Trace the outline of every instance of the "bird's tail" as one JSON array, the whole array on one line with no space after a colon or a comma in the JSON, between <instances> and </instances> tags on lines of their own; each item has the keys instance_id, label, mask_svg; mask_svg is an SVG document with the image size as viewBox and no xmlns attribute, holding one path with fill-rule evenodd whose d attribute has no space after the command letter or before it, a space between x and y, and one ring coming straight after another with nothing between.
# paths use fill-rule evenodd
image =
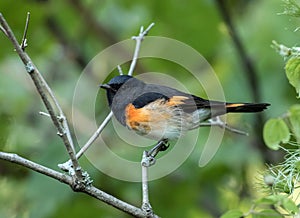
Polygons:
<instances>
[{"instance_id":1,"label":"bird's tail","mask_svg":"<svg viewBox=\"0 0 300 218\"><path fill-rule=\"evenodd\" d=\"M266 109L271 104L265 103L226 103L225 108L226 106L226 112L229 113L245 113L260 112Z\"/></svg>"}]
</instances>

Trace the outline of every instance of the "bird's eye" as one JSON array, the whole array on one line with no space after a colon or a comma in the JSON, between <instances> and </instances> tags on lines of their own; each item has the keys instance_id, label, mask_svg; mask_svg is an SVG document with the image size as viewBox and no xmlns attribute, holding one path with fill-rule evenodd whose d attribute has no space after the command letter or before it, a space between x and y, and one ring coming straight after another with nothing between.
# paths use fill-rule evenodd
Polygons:
<instances>
[{"instance_id":1,"label":"bird's eye","mask_svg":"<svg viewBox=\"0 0 300 218\"><path fill-rule=\"evenodd\" d=\"M110 90L114 91L112 92L117 92L117 89L115 87L111 86L110 85Z\"/></svg>"}]
</instances>

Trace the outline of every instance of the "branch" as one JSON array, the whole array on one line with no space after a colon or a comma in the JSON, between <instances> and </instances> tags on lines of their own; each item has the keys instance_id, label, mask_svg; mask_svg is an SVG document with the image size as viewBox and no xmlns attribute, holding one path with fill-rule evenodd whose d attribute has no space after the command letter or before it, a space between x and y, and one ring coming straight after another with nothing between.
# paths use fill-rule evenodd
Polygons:
<instances>
[{"instance_id":1,"label":"branch","mask_svg":"<svg viewBox=\"0 0 300 218\"><path fill-rule=\"evenodd\" d=\"M135 217L150 217L157 218L158 216L154 214L151 209L151 215L142 209L135 207L112 196L91 185L91 181L87 173L83 173L77 159L67 120L59 104L52 91L30 58L24 50L26 43L26 38L29 19L29 15L28 13L22 43L22 45L20 46L8 24L0 12L0 18L1 30L8 37L25 66L26 70L31 77L42 100L47 109L48 113L42 112L40 113L41 115L50 116L58 132L58 134L62 139L70 157L70 163L73 167L69 167L68 170L71 176L66 175L46 167L14 154L4 152L0 152L0 159L12 162L48 176L71 186L73 190L85 193L119 209ZM99 135L109 121L113 113L110 113L99 128L83 148L86 149L90 146ZM134 58L136 60L140 49L140 43L151 27L148 27L145 32L141 27L140 35L136 38L137 44L135 51ZM79 158L83 154L85 150L81 150L78 154ZM134 69L136 61L131 63Z\"/></svg>"},{"instance_id":2,"label":"branch","mask_svg":"<svg viewBox=\"0 0 300 218\"><path fill-rule=\"evenodd\" d=\"M219 116L217 116L217 117L209 119L207 123L202 123L199 125L203 127L212 126L217 126L221 128L223 128L234 133L241 134L239 135L244 135L248 136L248 133L238 129L236 129L227 125L226 123L221 120Z\"/></svg>"},{"instance_id":3,"label":"branch","mask_svg":"<svg viewBox=\"0 0 300 218\"><path fill-rule=\"evenodd\" d=\"M149 157L146 150L145 152L144 150L141 163L142 169L142 210L146 212L148 215L153 214L153 211L150 203L149 196L148 179L148 169L151 165L149 161ZM153 164L155 163L154 161Z\"/></svg>"},{"instance_id":4,"label":"branch","mask_svg":"<svg viewBox=\"0 0 300 218\"><path fill-rule=\"evenodd\" d=\"M111 111L104 120L96 131L92 136L80 150L76 155L76 156L78 160L93 143L99 136L112 117L113 113ZM71 160L68 160L67 162L58 165L60 169L61 169L67 172L68 171L69 171L72 166L72 164Z\"/></svg>"},{"instance_id":5,"label":"branch","mask_svg":"<svg viewBox=\"0 0 300 218\"><path fill-rule=\"evenodd\" d=\"M27 34L28 28L30 17L30 12L27 12L27 16L25 26L23 35L21 45L22 50L25 51L25 48L28 46L27 41Z\"/></svg>"},{"instance_id":6,"label":"branch","mask_svg":"<svg viewBox=\"0 0 300 218\"><path fill-rule=\"evenodd\" d=\"M3 28L7 34L8 39L10 40L19 56L24 64L27 71L31 77L37 90L41 97L43 102L46 107L49 114L58 132L58 134L62 139L65 146L67 150L75 170L75 179L77 179L79 183L82 179L82 172L77 159L76 158L73 142L71 136L68 125L67 120L59 104L52 91L42 76L39 71L35 66L30 58L27 54L22 48L19 44L11 29L2 14L0 12L0 23ZM56 111L59 111L57 116Z\"/></svg>"},{"instance_id":7,"label":"branch","mask_svg":"<svg viewBox=\"0 0 300 218\"><path fill-rule=\"evenodd\" d=\"M0 152L0 159L8 161L30 169L37 172L45 175L66 184L73 188L76 186L72 177L56 171L36 163L20 156L16 154L4 152ZM141 218L148 217L143 210L142 210L116 198L108 194L89 184L88 186L81 187L83 189L75 190L89 195L110 205L114 207L135 217L139 217ZM156 215L152 215L153 218L157 217Z\"/></svg>"},{"instance_id":8,"label":"branch","mask_svg":"<svg viewBox=\"0 0 300 218\"><path fill-rule=\"evenodd\" d=\"M55 179L63 183L71 185L73 181L71 177L62 173L56 171L36 163L22 157L16 154L11 153L3 152L0 151L0 159L8 161L23 166L32 170L50 177Z\"/></svg>"},{"instance_id":9,"label":"branch","mask_svg":"<svg viewBox=\"0 0 300 218\"><path fill-rule=\"evenodd\" d=\"M134 70L136 66L136 64L140 50L141 43L146 35L147 35L150 30L155 24L153 23L151 23L145 31L143 25L140 29L140 32L138 36L133 36L132 39L134 39L136 41L136 45L134 53L130 67L128 74L128 75L132 75Z\"/></svg>"}]
</instances>

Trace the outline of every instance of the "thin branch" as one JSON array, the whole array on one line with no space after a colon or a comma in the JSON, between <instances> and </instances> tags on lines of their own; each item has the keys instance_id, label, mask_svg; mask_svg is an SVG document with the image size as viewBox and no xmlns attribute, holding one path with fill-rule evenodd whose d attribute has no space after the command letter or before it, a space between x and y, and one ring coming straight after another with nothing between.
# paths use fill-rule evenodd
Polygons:
<instances>
[{"instance_id":1,"label":"thin branch","mask_svg":"<svg viewBox=\"0 0 300 218\"><path fill-rule=\"evenodd\" d=\"M80 150L76 155L76 156L78 160L93 143L99 136L112 117L113 113L111 112L110 112L101 124L96 131L86 143ZM69 159L68 161L62 164L58 164L59 168L65 171L69 171L72 166L72 164Z\"/></svg>"},{"instance_id":2,"label":"thin branch","mask_svg":"<svg viewBox=\"0 0 300 218\"><path fill-rule=\"evenodd\" d=\"M141 163L142 169L142 210L146 212L148 215L153 214L153 211L150 202L149 197L148 180L148 169L151 165L149 161L149 157L146 150L145 152L144 150Z\"/></svg>"},{"instance_id":3,"label":"thin branch","mask_svg":"<svg viewBox=\"0 0 300 218\"><path fill-rule=\"evenodd\" d=\"M27 41L27 33L29 24L30 16L30 12L27 12L27 16L25 26L23 35L21 43L21 47L24 52L26 50L24 49L28 46Z\"/></svg>"},{"instance_id":4,"label":"thin branch","mask_svg":"<svg viewBox=\"0 0 300 218\"><path fill-rule=\"evenodd\" d=\"M71 185L73 181L71 177L62 173L58 172L54 170L41 165L22 157L16 154L12 153L2 152L0 150L0 159L8 161L25 167L37 172L53 178L57 180L66 184Z\"/></svg>"},{"instance_id":5,"label":"thin branch","mask_svg":"<svg viewBox=\"0 0 300 218\"><path fill-rule=\"evenodd\" d=\"M82 156L82 155L90 146L99 136L100 134L108 123L112 117L113 113L111 112L110 112L101 124L97 130L93 135L82 148L77 154L76 157L79 158Z\"/></svg>"},{"instance_id":6,"label":"thin branch","mask_svg":"<svg viewBox=\"0 0 300 218\"><path fill-rule=\"evenodd\" d=\"M117 68L120 75L124 75L123 71L120 65L118 65Z\"/></svg>"},{"instance_id":7,"label":"thin branch","mask_svg":"<svg viewBox=\"0 0 300 218\"><path fill-rule=\"evenodd\" d=\"M0 23L3 28L7 34L7 36L12 43L15 49L25 66L27 72L28 72L32 79L36 88L42 99L44 104L46 107L52 120L58 131L58 135L61 137L70 157L72 164L74 167L76 177L79 181L83 179L82 176L82 172L77 159L76 158L75 151L73 143L67 122L66 117L65 117L61 108L58 102L49 86L33 63L29 56L22 49L8 24L2 14L0 12ZM56 111L58 111L58 116L56 115ZM54 102L55 107L52 106Z\"/></svg>"},{"instance_id":8,"label":"thin branch","mask_svg":"<svg viewBox=\"0 0 300 218\"><path fill-rule=\"evenodd\" d=\"M69 176L56 171L26 159L15 154L0 152L0 159L12 162L21 165L30 169L48 176L71 186L74 190L89 194L89 195L109 204L135 217L159 217L156 215L147 213L141 209L133 206L114 197L92 186L88 176L83 174L76 157L72 139L66 119L61 108L52 91L36 67L35 67L30 58L24 51L22 47L18 43L12 31L0 12L0 20L1 28L5 34L10 40L14 46L16 51L24 64L27 71L30 75L45 105L52 120L58 131L58 135L60 135L68 151L74 171L74 175ZM99 128L99 129L88 142L91 144L101 132L113 114L111 112ZM29 17L27 23L24 31L27 32ZM24 39L28 33L24 33ZM43 112L39 114L45 115L46 113ZM55 115L57 110L59 115ZM78 155L80 156L84 151Z\"/></svg>"},{"instance_id":9,"label":"thin branch","mask_svg":"<svg viewBox=\"0 0 300 218\"><path fill-rule=\"evenodd\" d=\"M132 39L134 39L136 41L136 45L134 53L130 67L129 72L128 70L128 75L132 75L134 70L136 66L136 64L140 50L141 43L146 35L147 35L150 30L155 24L153 23L152 22L144 32L144 30L143 25L140 29L140 32L138 36L133 36Z\"/></svg>"},{"instance_id":10,"label":"thin branch","mask_svg":"<svg viewBox=\"0 0 300 218\"><path fill-rule=\"evenodd\" d=\"M61 173L49 168L36 163L20 156L16 154L4 152L0 152L0 159L8 161L14 163L32 170L50 177L61 182L66 184L73 188L77 186L74 183L74 181L71 176ZM106 193L91 185L89 185L75 190L77 191L85 193L114 207L133 216L142 218L149 217L157 218L158 216L155 215L149 216L142 210L138 208L116 198Z\"/></svg>"},{"instance_id":11,"label":"thin branch","mask_svg":"<svg viewBox=\"0 0 300 218\"><path fill-rule=\"evenodd\" d=\"M0 29L8 38L8 35L5 29L0 25Z\"/></svg>"},{"instance_id":12,"label":"thin branch","mask_svg":"<svg viewBox=\"0 0 300 218\"><path fill-rule=\"evenodd\" d=\"M248 133L238 129L236 129L227 125L226 123L221 120L219 116L216 117L208 120L209 121L205 123L201 123L200 126L204 127L211 126L219 126L217 127L223 128L234 133L241 134L239 135L244 135L248 136Z\"/></svg>"},{"instance_id":13,"label":"thin branch","mask_svg":"<svg viewBox=\"0 0 300 218\"><path fill-rule=\"evenodd\" d=\"M41 111L38 113L43 116L45 116L51 118L49 114Z\"/></svg>"}]
</instances>

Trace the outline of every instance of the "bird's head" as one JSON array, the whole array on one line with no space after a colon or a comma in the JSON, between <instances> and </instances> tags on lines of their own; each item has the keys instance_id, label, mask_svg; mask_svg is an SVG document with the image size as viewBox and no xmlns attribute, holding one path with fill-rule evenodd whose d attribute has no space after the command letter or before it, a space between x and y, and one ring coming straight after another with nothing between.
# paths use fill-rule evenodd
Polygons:
<instances>
[{"instance_id":1,"label":"bird's head","mask_svg":"<svg viewBox=\"0 0 300 218\"><path fill-rule=\"evenodd\" d=\"M100 87L106 90L108 102L110 107L111 107L112 102L114 97L117 92L125 82L134 77L127 75L120 75L113 78L107 83L105 84L101 84Z\"/></svg>"}]
</instances>

